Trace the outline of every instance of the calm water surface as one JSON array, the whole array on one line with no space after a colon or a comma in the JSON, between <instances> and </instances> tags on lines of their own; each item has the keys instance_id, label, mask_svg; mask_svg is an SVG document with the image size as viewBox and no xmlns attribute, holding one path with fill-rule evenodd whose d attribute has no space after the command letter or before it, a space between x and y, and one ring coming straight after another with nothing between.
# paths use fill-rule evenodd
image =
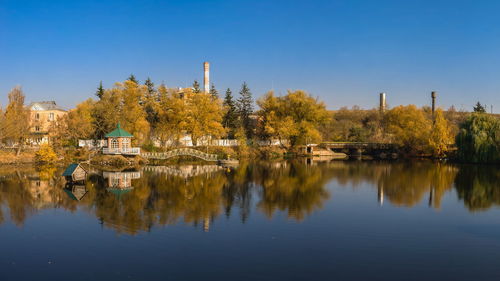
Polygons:
<instances>
[{"instance_id":1,"label":"calm water surface","mask_svg":"<svg viewBox=\"0 0 500 281\"><path fill-rule=\"evenodd\" d=\"M0 280L305 280L500 280L500 169L494 166L461 166L427 162L316 162L309 164L298 161L245 164L229 169L211 165L147 167L142 170L117 173L95 171L83 185L66 185L59 169L0 168Z\"/></svg>"}]
</instances>

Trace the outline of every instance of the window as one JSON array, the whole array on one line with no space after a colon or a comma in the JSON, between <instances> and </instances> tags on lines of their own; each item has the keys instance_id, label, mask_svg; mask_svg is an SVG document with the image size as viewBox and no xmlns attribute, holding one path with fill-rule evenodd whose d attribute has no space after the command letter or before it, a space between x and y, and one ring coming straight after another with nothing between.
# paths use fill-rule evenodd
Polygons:
<instances>
[{"instance_id":1,"label":"window","mask_svg":"<svg viewBox=\"0 0 500 281\"><path fill-rule=\"evenodd\" d=\"M54 113L49 113L49 121L54 121Z\"/></svg>"},{"instance_id":2,"label":"window","mask_svg":"<svg viewBox=\"0 0 500 281\"><path fill-rule=\"evenodd\" d=\"M38 119L39 121L40 117L39 113L36 113L35 118L37 121Z\"/></svg>"},{"instance_id":3,"label":"window","mask_svg":"<svg viewBox=\"0 0 500 281\"><path fill-rule=\"evenodd\" d=\"M111 141L111 148L112 148L116 149L119 148L119 143L117 139L115 138L114 137Z\"/></svg>"},{"instance_id":4,"label":"window","mask_svg":"<svg viewBox=\"0 0 500 281\"><path fill-rule=\"evenodd\" d=\"M128 138L123 138L122 141L122 147L125 148L130 148L130 139Z\"/></svg>"},{"instance_id":5,"label":"window","mask_svg":"<svg viewBox=\"0 0 500 281\"><path fill-rule=\"evenodd\" d=\"M40 131L40 127L39 126L35 126L35 131L38 132Z\"/></svg>"}]
</instances>

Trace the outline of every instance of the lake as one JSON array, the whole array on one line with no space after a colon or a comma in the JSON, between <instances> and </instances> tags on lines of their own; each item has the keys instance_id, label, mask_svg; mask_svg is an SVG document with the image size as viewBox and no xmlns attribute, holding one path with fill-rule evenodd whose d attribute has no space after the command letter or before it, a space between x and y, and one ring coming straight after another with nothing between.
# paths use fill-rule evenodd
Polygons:
<instances>
[{"instance_id":1,"label":"lake","mask_svg":"<svg viewBox=\"0 0 500 281\"><path fill-rule=\"evenodd\" d=\"M297 160L285 162L244 163L232 168L209 165L149 166L137 171L108 172L92 171L86 182L70 185L61 177L62 170L48 167L0 167L0 280L318 280L500 280L500 169L496 166L458 165L426 161L396 162L354 161L315 161Z\"/></svg>"}]
</instances>

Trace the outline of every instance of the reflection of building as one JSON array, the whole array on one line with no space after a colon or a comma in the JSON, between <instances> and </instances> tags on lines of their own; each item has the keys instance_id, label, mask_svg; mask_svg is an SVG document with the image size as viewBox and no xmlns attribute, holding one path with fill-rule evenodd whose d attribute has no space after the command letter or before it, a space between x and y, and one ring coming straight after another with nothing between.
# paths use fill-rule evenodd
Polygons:
<instances>
[{"instance_id":1,"label":"reflection of building","mask_svg":"<svg viewBox=\"0 0 500 281\"><path fill-rule=\"evenodd\" d=\"M79 185L67 184L64 190L68 196L72 199L76 201L80 201L86 195L88 191L85 185Z\"/></svg>"},{"instance_id":2,"label":"reflection of building","mask_svg":"<svg viewBox=\"0 0 500 281\"><path fill-rule=\"evenodd\" d=\"M111 191L116 190L124 191L128 191L133 189L132 182L133 179L138 179L141 177L141 173L138 171L123 171L121 172L103 172L103 176L105 180L107 186L107 190Z\"/></svg>"},{"instance_id":3,"label":"reflection of building","mask_svg":"<svg viewBox=\"0 0 500 281\"><path fill-rule=\"evenodd\" d=\"M57 201L57 196L53 189L54 183L49 180L45 180L41 179L39 175L31 175L33 176L28 176L28 180L29 184L27 189L31 196L33 200L33 206L37 209L41 209L49 207L54 207Z\"/></svg>"},{"instance_id":4,"label":"reflection of building","mask_svg":"<svg viewBox=\"0 0 500 281\"><path fill-rule=\"evenodd\" d=\"M49 143L49 131L51 126L60 118L67 114L65 110L58 106L55 101L43 101L41 102L32 102L28 107L30 111L30 126L31 138L29 139L29 143L38 145L44 143Z\"/></svg>"}]
</instances>

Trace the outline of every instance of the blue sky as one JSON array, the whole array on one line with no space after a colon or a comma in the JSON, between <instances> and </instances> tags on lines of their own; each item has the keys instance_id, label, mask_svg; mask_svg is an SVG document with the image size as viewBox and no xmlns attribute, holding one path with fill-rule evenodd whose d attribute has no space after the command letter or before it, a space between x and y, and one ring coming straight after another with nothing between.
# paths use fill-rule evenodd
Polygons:
<instances>
[{"instance_id":1,"label":"blue sky","mask_svg":"<svg viewBox=\"0 0 500 281\"><path fill-rule=\"evenodd\" d=\"M411 1L389 0L357 1L258 1L46 1L0 0L0 104L5 105L8 91L15 85L22 85L28 100L55 100L66 108L92 96L100 80L106 88L134 73L141 82L150 77L156 83L163 82L172 87L189 86L194 79L202 81L202 61L211 62L211 80L220 91L229 87L236 93L244 80L257 98L270 89L283 94L289 89L303 89L325 101L329 108L357 105L367 108L377 106L379 92L386 92L389 106L401 104L429 104L431 90L438 90L438 103L445 107L452 105L469 109L477 101L494 106L494 111L500 111L500 1Z\"/></svg>"}]
</instances>

